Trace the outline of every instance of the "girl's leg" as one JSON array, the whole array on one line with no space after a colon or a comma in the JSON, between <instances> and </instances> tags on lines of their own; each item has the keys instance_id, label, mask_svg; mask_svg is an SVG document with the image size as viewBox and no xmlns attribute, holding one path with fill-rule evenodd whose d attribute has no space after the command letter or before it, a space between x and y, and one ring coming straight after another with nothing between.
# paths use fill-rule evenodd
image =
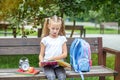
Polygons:
<instances>
[{"instance_id":1,"label":"girl's leg","mask_svg":"<svg viewBox=\"0 0 120 80\"><path fill-rule=\"evenodd\" d=\"M48 80L55 80L56 76L55 75L54 69L50 66L45 66L44 68L44 72L47 77Z\"/></svg>"},{"instance_id":2,"label":"girl's leg","mask_svg":"<svg viewBox=\"0 0 120 80\"><path fill-rule=\"evenodd\" d=\"M59 80L66 80L66 73L64 68L60 66L58 67L57 67L54 69L57 77L58 79Z\"/></svg>"}]
</instances>

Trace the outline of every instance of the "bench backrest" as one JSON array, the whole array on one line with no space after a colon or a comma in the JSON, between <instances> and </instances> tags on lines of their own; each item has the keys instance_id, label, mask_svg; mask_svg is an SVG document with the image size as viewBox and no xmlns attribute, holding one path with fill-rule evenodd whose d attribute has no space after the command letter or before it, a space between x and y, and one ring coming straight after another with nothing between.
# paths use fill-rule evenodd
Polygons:
<instances>
[{"instance_id":1,"label":"bench backrest","mask_svg":"<svg viewBox=\"0 0 120 80\"><path fill-rule=\"evenodd\" d=\"M14 55L29 54L39 54L40 48L40 40L42 39L38 38L1 38L0 41L0 55ZM90 43L91 48L91 52L94 53L101 53L102 49L102 38L100 37L97 37L93 38L83 38ZM73 38L67 38L68 42L67 40L68 53L69 51L69 49L73 40L75 39Z\"/></svg>"},{"instance_id":2,"label":"bench backrest","mask_svg":"<svg viewBox=\"0 0 120 80\"><path fill-rule=\"evenodd\" d=\"M77 30L84 29L84 26L82 25L75 25L74 29ZM65 29L68 30L72 30L73 26L74 25L65 25Z\"/></svg>"}]
</instances>

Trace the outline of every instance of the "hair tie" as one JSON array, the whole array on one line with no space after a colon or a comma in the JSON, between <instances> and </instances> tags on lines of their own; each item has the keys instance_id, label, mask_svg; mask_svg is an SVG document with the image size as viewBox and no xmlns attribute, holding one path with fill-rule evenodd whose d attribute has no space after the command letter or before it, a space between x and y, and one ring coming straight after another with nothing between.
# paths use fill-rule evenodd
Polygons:
<instances>
[{"instance_id":1,"label":"hair tie","mask_svg":"<svg viewBox=\"0 0 120 80\"><path fill-rule=\"evenodd\" d=\"M54 21L57 22L57 17L58 16L54 15Z\"/></svg>"}]
</instances>

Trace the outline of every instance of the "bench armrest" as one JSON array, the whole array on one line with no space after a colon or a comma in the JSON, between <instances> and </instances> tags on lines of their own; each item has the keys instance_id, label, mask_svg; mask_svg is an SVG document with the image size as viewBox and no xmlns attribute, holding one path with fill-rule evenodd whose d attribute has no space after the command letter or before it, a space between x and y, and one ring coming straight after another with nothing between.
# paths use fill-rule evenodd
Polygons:
<instances>
[{"instance_id":1,"label":"bench armrest","mask_svg":"<svg viewBox=\"0 0 120 80\"><path fill-rule=\"evenodd\" d=\"M106 47L103 47L103 53L106 52L111 54L120 55L120 51L110 48Z\"/></svg>"},{"instance_id":2,"label":"bench armrest","mask_svg":"<svg viewBox=\"0 0 120 80\"><path fill-rule=\"evenodd\" d=\"M120 59L120 51L110 48L106 47L103 47L102 57L103 59L102 63L105 67L106 65L106 57L107 53L112 54L116 55L115 56L115 66L117 66L119 64L120 67L120 61L119 63Z\"/></svg>"},{"instance_id":3,"label":"bench armrest","mask_svg":"<svg viewBox=\"0 0 120 80\"><path fill-rule=\"evenodd\" d=\"M103 47L103 65L106 66L106 57L107 53L114 54L115 56L115 61L114 70L118 72L118 76L115 78L120 78L120 51L106 47Z\"/></svg>"}]
</instances>

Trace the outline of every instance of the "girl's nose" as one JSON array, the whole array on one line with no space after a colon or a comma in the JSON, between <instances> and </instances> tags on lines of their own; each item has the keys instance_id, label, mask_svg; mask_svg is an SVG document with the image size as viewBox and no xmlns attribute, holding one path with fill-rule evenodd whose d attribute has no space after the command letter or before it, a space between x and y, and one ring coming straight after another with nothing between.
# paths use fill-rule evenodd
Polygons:
<instances>
[{"instance_id":1,"label":"girl's nose","mask_svg":"<svg viewBox=\"0 0 120 80\"><path fill-rule=\"evenodd\" d=\"M57 30L54 30L54 32L57 32Z\"/></svg>"}]
</instances>

